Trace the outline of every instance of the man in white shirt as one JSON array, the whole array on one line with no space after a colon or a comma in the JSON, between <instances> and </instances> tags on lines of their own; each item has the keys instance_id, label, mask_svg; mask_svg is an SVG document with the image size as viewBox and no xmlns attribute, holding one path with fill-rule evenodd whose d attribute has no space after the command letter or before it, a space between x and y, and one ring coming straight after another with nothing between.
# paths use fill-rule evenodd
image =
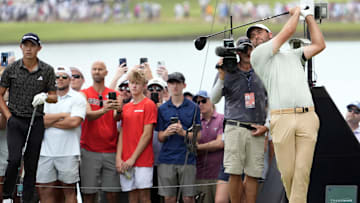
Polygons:
<instances>
[{"instance_id":1,"label":"man in white shirt","mask_svg":"<svg viewBox=\"0 0 360 203\"><path fill-rule=\"evenodd\" d=\"M347 105L347 109L348 111L346 115L346 120L349 126L353 132L355 136L359 142L360 144L360 128L359 124L360 120L360 102L358 101L357 101Z\"/></svg>"},{"instance_id":2,"label":"man in white shirt","mask_svg":"<svg viewBox=\"0 0 360 203\"><path fill-rule=\"evenodd\" d=\"M314 105L303 67L302 62L307 60L321 52L325 47L325 41L311 10L302 10L298 7L289 9L290 18L279 33L274 37L269 28L261 24L253 25L248 28L246 33L252 43L256 48L252 51L251 58L251 64L256 73L261 79L268 93L270 114L270 125L271 135L273 140L277 165L281 174L283 184L290 203L307 203L307 195L313 158L320 122L315 110ZM310 35L312 40L310 45L290 50L281 50L280 48L296 31L300 15L304 17L309 29Z\"/></svg>"},{"instance_id":3,"label":"man in white shirt","mask_svg":"<svg viewBox=\"0 0 360 203\"><path fill-rule=\"evenodd\" d=\"M55 104L45 103L44 110L45 114L44 119L45 128L46 128L42 144L39 162L38 165L37 178L36 182L41 185L48 186L55 186L58 180L62 186L68 187L63 189L62 190L64 194L66 203L76 202L76 194L75 185L79 180L79 167L81 124L85 117L86 113L86 99L79 93L70 88L71 77L72 75L70 69L66 67L59 67L55 69L56 75L57 90L58 102ZM41 202L56 202L54 193L56 189L51 187L40 187L39 190Z\"/></svg>"}]
</instances>

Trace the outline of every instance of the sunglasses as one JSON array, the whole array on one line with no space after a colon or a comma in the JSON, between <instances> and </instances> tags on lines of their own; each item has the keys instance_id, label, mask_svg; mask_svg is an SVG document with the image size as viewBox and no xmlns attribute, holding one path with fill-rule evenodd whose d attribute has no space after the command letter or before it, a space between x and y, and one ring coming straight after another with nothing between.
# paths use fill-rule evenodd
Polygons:
<instances>
[{"instance_id":1,"label":"sunglasses","mask_svg":"<svg viewBox=\"0 0 360 203\"><path fill-rule=\"evenodd\" d=\"M82 77L79 75L72 75L72 78L79 79Z\"/></svg>"},{"instance_id":2,"label":"sunglasses","mask_svg":"<svg viewBox=\"0 0 360 203\"><path fill-rule=\"evenodd\" d=\"M126 86L122 86L118 88L120 89L118 90L123 91L128 91L126 92L130 93L130 88Z\"/></svg>"},{"instance_id":3,"label":"sunglasses","mask_svg":"<svg viewBox=\"0 0 360 203\"><path fill-rule=\"evenodd\" d=\"M68 76L66 75L61 75L63 76L57 75L56 74L56 79L60 79L60 78L64 79L68 79Z\"/></svg>"},{"instance_id":4,"label":"sunglasses","mask_svg":"<svg viewBox=\"0 0 360 203\"><path fill-rule=\"evenodd\" d=\"M103 99L102 95L100 95L98 96L99 100L99 106L102 107L103 107Z\"/></svg>"},{"instance_id":5,"label":"sunglasses","mask_svg":"<svg viewBox=\"0 0 360 203\"><path fill-rule=\"evenodd\" d=\"M207 103L207 99L201 99L203 100L199 100L198 99L197 104L203 103L201 104L206 104Z\"/></svg>"},{"instance_id":6,"label":"sunglasses","mask_svg":"<svg viewBox=\"0 0 360 203\"><path fill-rule=\"evenodd\" d=\"M360 109L356 108L350 108L352 107L348 108L348 112L352 112L356 114L360 114Z\"/></svg>"},{"instance_id":7,"label":"sunglasses","mask_svg":"<svg viewBox=\"0 0 360 203\"><path fill-rule=\"evenodd\" d=\"M150 87L149 86L148 91L153 92L153 91L160 92L163 90L162 88L157 86L152 86L154 87Z\"/></svg>"}]
</instances>

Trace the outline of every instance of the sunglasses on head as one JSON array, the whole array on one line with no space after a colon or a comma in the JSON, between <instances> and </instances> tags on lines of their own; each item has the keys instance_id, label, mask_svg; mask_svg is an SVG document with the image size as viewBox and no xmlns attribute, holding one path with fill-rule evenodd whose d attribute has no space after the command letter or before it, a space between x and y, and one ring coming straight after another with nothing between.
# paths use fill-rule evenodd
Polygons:
<instances>
[{"instance_id":1,"label":"sunglasses on head","mask_svg":"<svg viewBox=\"0 0 360 203\"><path fill-rule=\"evenodd\" d=\"M103 99L102 95L100 95L98 96L99 100L99 106L102 107L103 107Z\"/></svg>"},{"instance_id":2,"label":"sunglasses on head","mask_svg":"<svg viewBox=\"0 0 360 203\"><path fill-rule=\"evenodd\" d=\"M198 100L197 103L198 104L202 103L203 104L207 103L207 99L201 99L203 100Z\"/></svg>"},{"instance_id":3,"label":"sunglasses on head","mask_svg":"<svg viewBox=\"0 0 360 203\"><path fill-rule=\"evenodd\" d=\"M148 87L148 91L153 92L153 91L160 92L163 90L161 87L155 86L150 86L152 87Z\"/></svg>"},{"instance_id":4,"label":"sunglasses on head","mask_svg":"<svg viewBox=\"0 0 360 203\"><path fill-rule=\"evenodd\" d=\"M119 90L122 91L126 91L130 93L130 88L127 86L123 86L119 87Z\"/></svg>"},{"instance_id":5,"label":"sunglasses on head","mask_svg":"<svg viewBox=\"0 0 360 203\"><path fill-rule=\"evenodd\" d=\"M66 75L56 75L56 79L60 79L60 78L64 79L68 79L68 76Z\"/></svg>"},{"instance_id":6,"label":"sunglasses on head","mask_svg":"<svg viewBox=\"0 0 360 203\"><path fill-rule=\"evenodd\" d=\"M72 75L72 78L78 79L82 77L81 76L76 74L77 75Z\"/></svg>"},{"instance_id":7,"label":"sunglasses on head","mask_svg":"<svg viewBox=\"0 0 360 203\"><path fill-rule=\"evenodd\" d=\"M352 112L356 114L360 114L360 109L359 109L355 107L349 107L348 110L348 112Z\"/></svg>"}]
</instances>

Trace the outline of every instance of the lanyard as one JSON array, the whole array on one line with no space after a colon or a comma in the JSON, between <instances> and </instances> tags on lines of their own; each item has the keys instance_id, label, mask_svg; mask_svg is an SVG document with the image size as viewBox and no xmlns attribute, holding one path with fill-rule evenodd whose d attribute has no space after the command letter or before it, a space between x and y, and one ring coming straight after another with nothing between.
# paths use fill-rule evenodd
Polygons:
<instances>
[{"instance_id":1,"label":"lanyard","mask_svg":"<svg viewBox=\"0 0 360 203\"><path fill-rule=\"evenodd\" d=\"M248 71L250 72L244 73L243 73L247 81L248 89L250 93L251 90L251 79L252 81L254 71L252 70ZM249 73L249 77L248 75Z\"/></svg>"}]
</instances>

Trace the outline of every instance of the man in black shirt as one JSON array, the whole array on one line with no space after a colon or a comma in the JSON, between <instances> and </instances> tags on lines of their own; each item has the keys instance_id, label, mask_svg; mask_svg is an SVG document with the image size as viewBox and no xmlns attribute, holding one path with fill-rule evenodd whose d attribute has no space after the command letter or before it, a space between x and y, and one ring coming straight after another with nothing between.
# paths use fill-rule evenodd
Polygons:
<instances>
[{"instance_id":1,"label":"man in black shirt","mask_svg":"<svg viewBox=\"0 0 360 203\"><path fill-rule=\"evenodd\" d=\"M1 78L0 85L0 110L7 120L7 136L9 156L8 159L8 166L6 172L3 193L4 200L13 197L15 187L19 168L22 156L22 149L25 144L31 118L35 107L37 106L34 122L27 142L27 146L24 155L24 168L25 172L23 192L23 202L30 202L33 195L39 156L44 133L43 112L43 103L46 101L50 103L56 103L57 99L55 83L55 76L54 69L49 65L43 62L36 57L41 48L40 38L36 34L28 33L22 37L20 47L23 53L23 58L8 66L5 70ZM7 106L3 97L7 89L9 89L9 101Z\"/></svg>"}]
</instances>

